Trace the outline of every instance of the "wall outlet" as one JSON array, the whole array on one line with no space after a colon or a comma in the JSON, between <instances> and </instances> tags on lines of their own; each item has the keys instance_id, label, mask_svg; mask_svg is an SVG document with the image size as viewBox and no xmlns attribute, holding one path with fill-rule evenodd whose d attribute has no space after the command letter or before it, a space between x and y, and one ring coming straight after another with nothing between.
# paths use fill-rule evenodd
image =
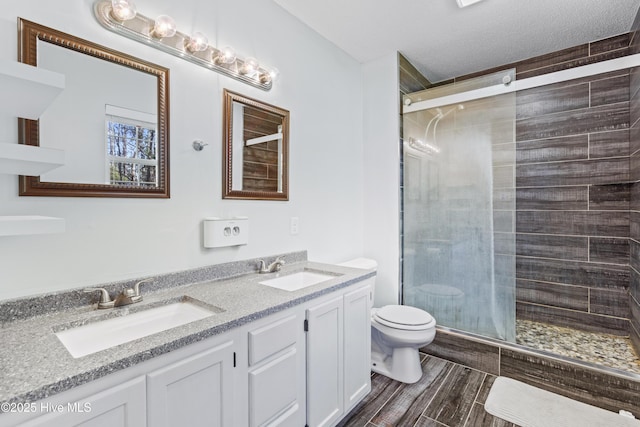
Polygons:
<instances>
[{"instance_id":1,"label":"wall outlet","mask_svg":"<svg viewBox=\"0 0 640 427\"><path fill-rule=\"evenodd\" d=\"M297 217L291 217L290 222L290 234L293 235L298 235L299 233L299 218Z\"/></svg>"}]
</instances>

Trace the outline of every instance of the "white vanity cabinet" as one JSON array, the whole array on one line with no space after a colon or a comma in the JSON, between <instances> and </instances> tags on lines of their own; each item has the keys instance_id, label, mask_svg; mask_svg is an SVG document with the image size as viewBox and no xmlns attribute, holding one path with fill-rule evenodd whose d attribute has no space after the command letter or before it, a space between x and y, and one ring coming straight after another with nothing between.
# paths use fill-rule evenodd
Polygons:
<instances>
[{"instance_id":1,"label":"white vanity cabinet","mask_svg":"<svg viewBox=\"0 0 640 427\"><path fill-rule=\"evenodd\" d=\"M371 289L368 281L364 285L337 295L311 306L306 311L307 323L307 423L309 427L333 426L371 390L370 373L370 309Z\"/></svg>"},{"instance_id":2,"label":"white vanity cabinet","mask_svg":"<svg viewBox=\"0 0 640 427\"><path fill-rule=\"evenodd\" d=\"M34 411L28 413L0 414L0 427L15 426L72 427L115 427L210 426L237 427L233 406L233 392L236 382L234 363L238 332L233 330L176 350L55 395L50 398L32 403Z\"/></svg>"},{"instance_id":3,"label":"white vanity cabinet","mask_svg":"<svg viewBox=\"0 0 640 427\"><path fill-rule=\"evenodd\" d=\"M234 427L232 406L233 384L234 340L227 340L212 348L181 360L147 374L147 417L149 426L158 427L188 426L193 427Z\"/></svg>"},{"instance_id":4,"label":"white vanity cabinet","mask_svg":"<svg viewBox=\"0 0 640 427\"><path fill-rule=\"evenodd\" d=\"M251 322L212 337L153 358L29 405L37 405L37 414L0 414L0 427L10 426L173 427L177 426L270 427L334 426L370 391L370 282L364 281ZM61 405L74 410L59 413L39 410L50 405Z\"/></svg>"},{"instance_id":5,"label":"white vanity cabinet","mask_svg":"<svg viewBox=\"0 0 640 427\"><path fill-rule=\"evenodd\" d=\"M300 427L305 425L306 416L305 381L304 312L303 308L293 308L251 324L246 333L247 343L246 374L240 373L240 377L246 381L246 398L241 398L242 402L246 402L245 412L248 416L247 422L243 424L252 427L265 426Z\"/></svg>"},{"instance_id":6,"label":"white vanity cabinet","mask_svg":"<svg viewBox=\"0 0 640 427\"><path fill-rule=\"evenodd\" d=\"M144 377L139 377L113 387L108 388L91 395L66 402L56 401L41 401L30 404L36 413L46 414L20 424L20 426L29 427L137 427L146 425L146 390ZM28 415L26 412L19 415Z\"/></svg>"}]
</instances>

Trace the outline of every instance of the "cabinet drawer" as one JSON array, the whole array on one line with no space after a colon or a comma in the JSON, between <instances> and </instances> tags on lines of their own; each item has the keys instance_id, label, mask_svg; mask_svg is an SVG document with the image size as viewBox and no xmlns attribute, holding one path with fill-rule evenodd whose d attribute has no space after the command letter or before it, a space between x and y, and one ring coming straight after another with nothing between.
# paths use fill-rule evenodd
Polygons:
<instances>
[{"instance_id":1,"label":"cabinet drawer","mask_svg":"<svg viewBox=\"0 0 640 427\"><path fill-rule=\"evenodd\" d=\"M297 392L298 383L297 372L297 353L295 349L291 349L277 358L254 370L249 373L249 389L250 427L269 426L281 426L290 425L298 419L295 415L300 409Z\"/></svg>"},{"instance_id":2,"label":"cabinet drawer","mask_svg":"<svg viewBox=\"0 0 640 427\"><path fill-rule=\"evenodd\" d=\"M288 347L295 344L297 339L297 328L302 328L302 324L298 322L296 316L292 315L249 332L248 334L249 346L249 365L252 366L272 355L287 348Z\"/></svg>"}]
</instances>

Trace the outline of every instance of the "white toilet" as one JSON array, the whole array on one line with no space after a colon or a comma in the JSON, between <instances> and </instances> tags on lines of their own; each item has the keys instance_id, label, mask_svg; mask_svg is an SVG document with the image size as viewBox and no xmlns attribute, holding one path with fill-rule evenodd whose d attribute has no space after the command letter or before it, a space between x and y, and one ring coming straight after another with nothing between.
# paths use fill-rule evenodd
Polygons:
<instances>
[{"instance_id":1,"label":"white toilet","mask_svg":"<svg viewBox=\"0 0 640 427\"><path fill-rule=\"evenodd\" d=\"M423 310L413 307L401 305L389 305L379 308L371 308L371 321L372 371L404 383L415 383L422 377L422 371L419 355L419 348L431 343L435 337L436 321L430 314ZM373 260L364 258L359 258L339 264L343 266L370 270L377 268L377 262Z\"/></svg>"}]
</instances>

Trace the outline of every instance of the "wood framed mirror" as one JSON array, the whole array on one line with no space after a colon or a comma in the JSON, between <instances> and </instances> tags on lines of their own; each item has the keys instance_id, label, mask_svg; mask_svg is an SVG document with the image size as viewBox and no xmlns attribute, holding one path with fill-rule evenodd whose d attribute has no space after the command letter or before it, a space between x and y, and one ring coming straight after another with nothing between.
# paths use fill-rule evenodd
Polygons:
<instances>
[{"instance_id":1,"label":"wood framed mirror","mask_svg":"<svg viewBox=\"0 0 640 427\"><path fill-rule=\"evenodd\" d=\"M20 176L19 191L20 196L110 197L169 198L169 70L165 68L56 30L19 18L19 61L66 75L66 87L38 120L19 119L20 143L30 145L61 149L65 151L65 165L38 177Z\"/></svg>"},{"instance_id":2,"label":"wood framed mirror","mask_svg":"<svg viewBox=\"0 0 640 427\"><path fill-rule=\"evenodd\" d=\"M289 111L224 89L223 179L223 199L279 200L288 200L289 194L288 187Z\"/></svg>"}]
</instances>

